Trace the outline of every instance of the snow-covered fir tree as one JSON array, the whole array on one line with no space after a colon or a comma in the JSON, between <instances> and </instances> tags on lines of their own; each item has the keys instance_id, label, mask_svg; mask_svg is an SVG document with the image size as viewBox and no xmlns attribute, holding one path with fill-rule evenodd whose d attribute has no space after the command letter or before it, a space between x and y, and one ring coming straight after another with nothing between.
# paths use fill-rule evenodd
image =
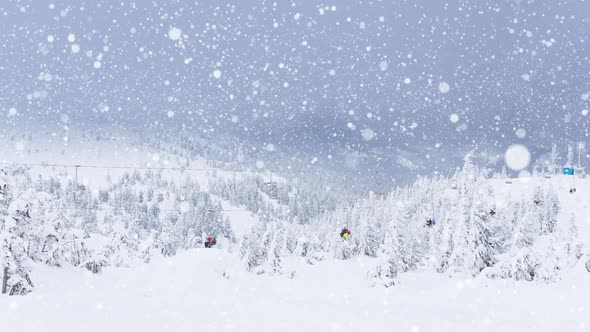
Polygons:
<instances>
[{"instance_id":1,"label":"snow-covered fir tree","mask_svg":"<svg viewBox=\"0 0 590 332\"><path fill-rule=\"evenodd\" d=\"M129 266L149 261L153 255L175 255L178 251L202 247L207 237L215 235L230 242L240 242L239 254L246 270L259 274L283 275L288 269L289 256L301 256L311 265L330 258L347 260L359 255L375 258L375 265L367 274L371 285L394 286L400 273L415 270L424 270L442 273L464 273L522 280L556 280L556 274L549 271L568 268L581 257L579 245L573 243L576 236L573 222L559 224L560 204L555 190L551 185L534 187L531 195L498 199L488 176L489 172L474 165L467 155L463 168L451 177L420 178L412 185L394 190L381 200L365 199L345 203L337 208L331 197L308 192L278 178L272 197L262 176L225 177L221 174L213 175L209 184L210 192L202 191L198 183L187 178L180 183L162 177L162 173L152 171L124 173L120 178L113 178L95 193L82 185L63 184L52 177L31 177L26 169L15 168L8 175L4 171L0 188L4 265L6 269L7 293L24 294L32 288L30 262L39 262L58 267L69 265L84 267L98 274L107 266ZM215 194L254 213L260 221L242 238L236 238L229 220ZM344 227L352 230L351 237L343 238L338 235ZM556 263L540 264L543 253Z\"/></svg>"}]
</instances>

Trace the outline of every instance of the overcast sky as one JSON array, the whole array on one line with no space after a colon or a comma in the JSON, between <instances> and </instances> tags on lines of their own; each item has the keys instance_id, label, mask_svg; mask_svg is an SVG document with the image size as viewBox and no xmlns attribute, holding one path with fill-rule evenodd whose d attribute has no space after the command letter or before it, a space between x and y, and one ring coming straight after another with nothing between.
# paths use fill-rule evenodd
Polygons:
<instances>
[{"instance_id":1,"label":"overcast sky","mask_svg":"<svg viewBox=\"0 0 590 332\"><path fill-rule=\"evenodd\" d=\"M426 154L460 154L474 147L502 152L511 143L524 143L533 151L546 149L553 140L562 143L586 141L590 86L590 63L589 59L590 5L589 1L425 1L217 1L2 1L0 5L0 108L6 116L0 117L5 124L20 119L62 121L67 118L71 126L97 120L122 125L133 124L147 130L200 132L210 136L231 134L258 144L272 143L280 150L337 153L344 150L388 154L410 151L422 157Z\"/></svg>"}]
</instances>

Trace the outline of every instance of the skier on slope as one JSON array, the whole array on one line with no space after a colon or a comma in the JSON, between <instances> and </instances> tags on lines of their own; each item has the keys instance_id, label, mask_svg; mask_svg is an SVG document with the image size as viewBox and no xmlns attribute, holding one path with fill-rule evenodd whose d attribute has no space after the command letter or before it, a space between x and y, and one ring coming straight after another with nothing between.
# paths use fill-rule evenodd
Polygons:
<instances>
[{"instance_id":1,"label":"skier on slope","mask_svg":"<svg viewBox=\"0 0 590 332\"><path fill-rule=\"evenodd\" d=\"M214 235L209 237L208 237L206 242L204 243L206 248L212 248L217 243L216 239L216 235Z\"/></svg>"},{"instance_id":2,"label":"skier on slope","mask_svg":"<svg viewBox=\"0 0 590 332\"><path fill-rule=\"evenodd\" d=\"M432 218L427 218L426 221L426 225L427 227L431 227L435 225L436 223L434 219Z\"/></svg>"},{"instance_id":3,"label":"skier on slope","mask_svg":"<svg viewBox=\"0 0 590 332\"><path fill-rule=\"evenodd\" d=\"M348 230L345 226L345 229L344 227L340 233L340 236L345 239L349 237L351 233L350 230Z\"/></svg>"}]
</instances>

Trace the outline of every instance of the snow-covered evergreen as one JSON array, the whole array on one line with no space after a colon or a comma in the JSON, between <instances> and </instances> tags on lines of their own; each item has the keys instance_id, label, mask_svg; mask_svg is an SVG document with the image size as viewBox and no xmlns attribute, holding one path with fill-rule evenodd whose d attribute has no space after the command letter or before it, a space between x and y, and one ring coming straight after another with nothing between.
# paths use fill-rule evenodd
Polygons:
<instances>
[{"instance_id":1,"label":"snow-covered evergreen","mask_svg":"<svg viewBox=\"0 0 590 332\"><path fill-rule=\"evenodd\" d=\"M295 255L323 258L327 255L339 259L349 259L357 254L378 258L378 265L367 274L373 283L377 280L387 286L395 284L395 277L402 272L412 270L430 270L438 272L481 274L493 278L512 278L518 280L555 280L559 275L559 271L573 266L581 256L579 244L575 244L576 234L574 221L558 222L559 202L553 187L536 187L532 195L520 197L510 197L497 201L487 176L488 172L477 167L467 158L463 169L450 179L443 178L421 179L413 185L393 192L384 201L364 200L344 209L325 214L316 218L307 227L297 227L291 234L299 250L294 251ZM342 227L350 228L354 234L345 240L336 235ZM426 224L428 219L435 220L433 225ZM258 234L251 234L252 238L259 238Z\"/></svg>"},{"instance_id":2,"label":"snow-covered evergreen","mask_svg":"<svg viewBox=\"0 0 590 332\"><path fill-rule=\"evenodd\" d=\"M217 235L229 244L239 242L239 254L244 268L257 274L294 275L289 262L300 257L312 265L328 259L348 260L356 256L374 257L374 265L366 267L369 285L395 286L400 274L409 271L429 271L439 273L461 273L492 278L553 281L559 278L560 272L574 266L582 256L582 244L577 242L575 220L563 218L557 193L552 186L537 186L529 194L498 197L488 171L476 166L467 155L463 168L451 177L420 178L412 185L394 190L381 200L362 199L337 205L334 194L314 194L277 177L271 196L262 176L246 175L227 177L211 174L206 189L190 178L178 183L151 170L131 172L105 182L105 186L94 192L85 186L51 177L32 178L27 169L17 166L2 173L0 197L5 288L7 293L24 294L32 289L34 276L30 263L37 262L57 267L72 265L98 273L106 267L128 267L141 262L149 262L154 255L175 255L177 251L201 247L208 236ZM223 199L257 215L259 220L243 237L236 237L221 205ZM343 238L338 235L344 227L352 231L351 236Z\"/></svg>"},{"instance_id":3,"label":"snow-covered evergreen","mask_svg":"<svg viewBox=\"0 0 590 332\"><path fill-rule=\"evenodd\" d=\"M223 217L219 203L214 201L209 193L200 191L197 182L187 181L179 186L172 182L162 179L159 174L148 171L143 174L137 172L127 173L94 195L85 186L77 185L75 191L72 182L63 182L53 177L32 179L27 170L21 167L3 170L0 179L0 204L3 278L4 292L12 294L25 294L33 288L31 262L38 262L58 267L69 265L83 267L97 273L107 266L129 266L134 262L148 262L154 254L174 255L178 249L188 249L202 246L205 234L217 234L231 242L237 241L229 221Z\"/></svg>"}]
</instances>

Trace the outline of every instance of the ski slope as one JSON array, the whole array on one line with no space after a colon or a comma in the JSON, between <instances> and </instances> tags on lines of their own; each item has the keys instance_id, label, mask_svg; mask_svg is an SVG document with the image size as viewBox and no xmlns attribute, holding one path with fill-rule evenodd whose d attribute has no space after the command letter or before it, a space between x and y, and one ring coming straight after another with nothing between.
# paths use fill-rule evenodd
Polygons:
<instances>
[{"instance_id":1,"label":"ski slope","mask_svg":"<svg viewBox=\"0 0 590 332\"><path fill-rule=\"evenodd\" d=\"M324 331L584 331L590 323L587 294L590 290L590 274L570 273L562 282L555 284L540 284L454 277L413 273L404 275L399 286L392 288L368 288L364 274L367 260L333 261L314 266L301 267L302 262L290 262L298 269L295 278L258 276L243 272L235 255L220 249L197 249L184 252L170 259L158 258L151 263L128 269L111 269L99 276L76 268L59 269L37 266L38 277L36 292L24 297L0 297L0 315L6 331L98 331Z\"/></svg>"},{"instance_id":2,"label":"ski slope","mask_svg":"<svg viewBox=\"0 0 590 332\"><path fill-rule=\"evenodd\" d=\"M207 159L201 156L194 156L190 158L183 158L178 155L179 148L161 145L161 149L150 148L141 143L141 138L133 132L114 129L108 131L91 127L84 131L79 129L60 132L60 128L38 128L32 123L28 131L7 128L4 134L13 138L8 140L0 140L0 168L8 166L9 164L24 165L28 168L32 177L55 177L65 182L77 180L79 184L84 185L96 192L101 188L108 186L107 177L115 179L126 173L131 173L136 169L143 172L147 169L161 173L162 178L180 183L188 179L198 182L202 191L208 191L209 180L213 172ZM257 220L256 216L242 207L234 205L220 197L214 196L216 201L221 203L223 215L230 218L235 235L240 237L249 231ZM232 177L232 172L218 171L215 177ZM240 172L237 176L255 174L252 172ZM100 133L99 141L92 132ZM76 171L75 165L82 165ZM173 206L161 206L166 209ZM172 149L178 153L168 152Z\"/></svg>"},{"instance_id":3,"label":"ski slope","mask_svg":"<svg viewBox=\"0 0 590 332\"><path fill-rule=\"evenodd\" d=\"M247 273L238 258L238 246L221 243L219 248L184 251L171 258L156 257L151 263L125 268L110 268L98 275L72 267L59 269L40 265L34 267L36 290L25 297L0 297L0 320L7 331L90 331L263 331L553 331L587 331L590 327L589 303L590 273L586 273L581 260L576 268L564 272L560 281L552 284L498 280L457 275L422 273L417 272L402 274L398 285L391 288L369 287L365 273L375 260L365 257L355 258L349 261L329 260L310 266L300 258L289 258L285 263L285 275L276 277ZM557 176L550 179L515 179L511 185L493 179L497 197L501 200L533 190L535 182L554 186L560 193L561 219L574 214L578 223L580 241L587 241L590 227L587 195L590 189L590 180L576 179L577 194L568 194L574 178Z\"/></svg>"},{"instance_id":4,"label":"ski slope","mask_svg":"<svg viewBox=\"0 0 590 332\"><path fill-rule=\"evenodd\" d=\"M246 273L238 257L239 246L221 241L217 248L186 251L169 258L157 257L151 263L125 268L109 268L98 276L79 268L68 267L59 269L41 265L34 266L35 291L24 298L0 296L0 321L7 331L233 331L381 331L389 330L406 331L582 331L590 329L589 309L590 275L584 269L582 260L576 269L564 273L562 280L554 284L518 282L442 274L414 273L403 274L398 285L392 288L370 288L365 273L375 261L364 257L346 261L331 260L308 266L303 259L289 258L286 263L285 276L275 277ZM151 150L135 144L136 138L130 137L120 140L104 139L98 142L70 133L69 142L56 150L56 145L42 140L4 142L0 151L0 160L33 163L89 164L93 165L161 167L173 168L181 165L174 155ZM576 217L579 239L583 242L590 240L590 179L555 175L552 179L540 178L512 179L512 185L503 180L491 180L498 202L532 192L537 185L552 186L558 192L561 205L560 218ZM259 219L218 197L237 237L243 236ZM131 169L81 168L78 175L80 183L99 189L108 174L115 177ZM187 177L198 180L205 191L209 175L205 172L164 171L163 176L179 181ZM73 169L49 168L42 166L32 166L32 173L38 175L62 173L67 178L73 177ZM197 158L190 160L188 167L207 168L207 160ZM568 193L571 186L577 189L576 195Z\"/></svg>"}]
</instances>

